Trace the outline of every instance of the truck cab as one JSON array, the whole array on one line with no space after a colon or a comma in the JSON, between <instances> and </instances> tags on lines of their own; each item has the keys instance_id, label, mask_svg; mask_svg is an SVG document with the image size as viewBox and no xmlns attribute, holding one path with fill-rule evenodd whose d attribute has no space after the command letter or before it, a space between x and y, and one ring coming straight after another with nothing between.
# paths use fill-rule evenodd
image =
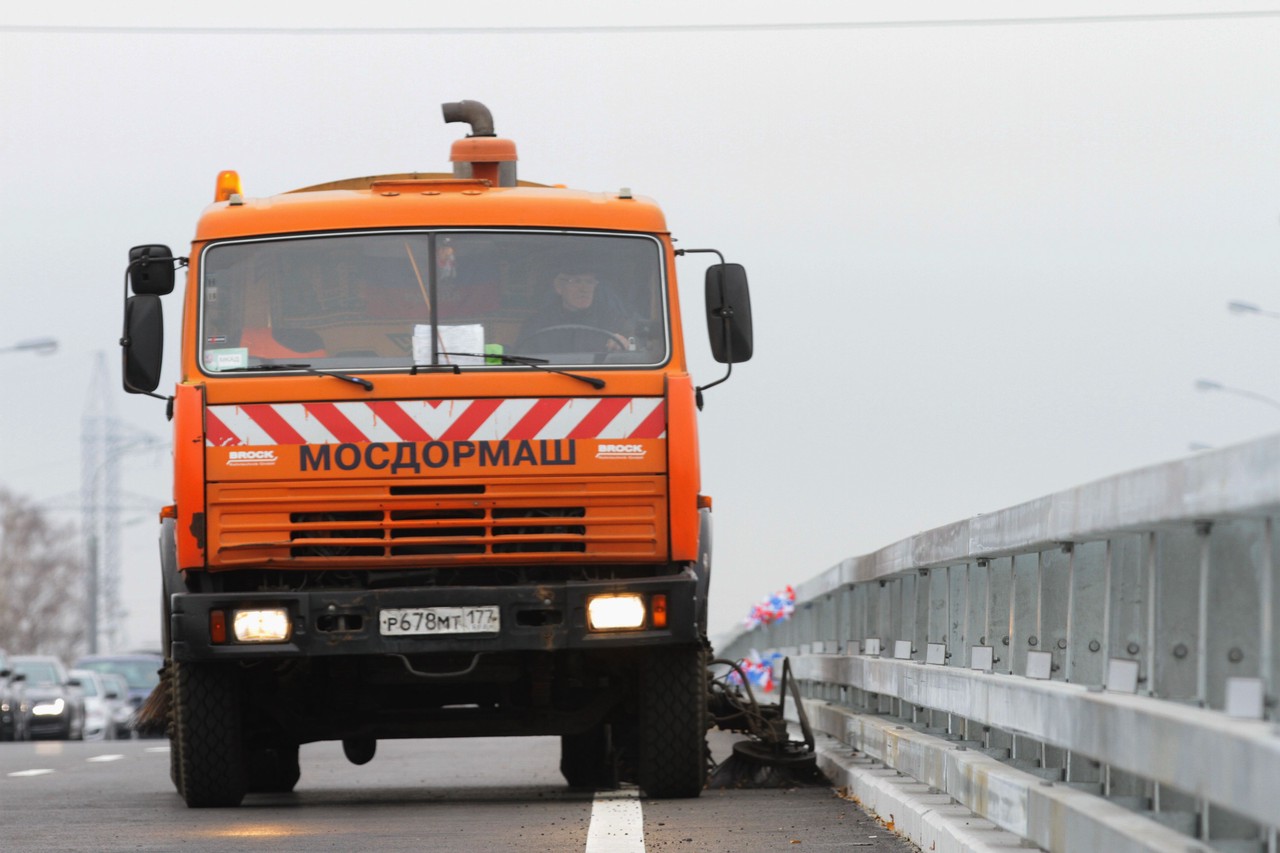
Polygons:
<instances>
[{"instance_id":1,"label":"truck cab","mask_svg":"<svg viewBox=\"0 0 1280 853\"><path fill-rule=\"evenodd\" d=\"M466 101L445 106L445 119L471 123L472 134L454 144L450 174L409 173L336 181L270 197L247 196L235 172L222 173L185 259L156 244L131 250L124 336L124 388L158 397L163 297L185 267L180 379L168 401L174 429L174 502L161 511L161 579L173 782L190 806L234 805L250 792L290 790L299 778L298 745L340 739L351 761L363 764L386 738L559 735L563 745L561 768L570 785L597 787L635 780L652 797L696 797L705 775L707 608L711 568L710 501L700 481L696 416L702 395L688 372L676 281L677 252L659 206L628 191L591 192L517 181L514 143L494 136L487 109ZM719 262L707 270L707 320L714 355L731 366L751 357L751 313L742 267Z\"/></svg>"}]
</instances>

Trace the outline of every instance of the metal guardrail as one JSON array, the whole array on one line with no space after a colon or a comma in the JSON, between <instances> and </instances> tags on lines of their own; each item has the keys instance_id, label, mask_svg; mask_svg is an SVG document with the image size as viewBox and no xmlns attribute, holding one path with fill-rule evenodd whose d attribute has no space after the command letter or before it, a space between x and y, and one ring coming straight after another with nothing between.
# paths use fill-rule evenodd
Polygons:
<instances>
[{"instance_id":1,"label":"metal guardrail","mask_svg":"<svg viewBox=\"0 0 1280 853\"><path fill-rule=\"evenodd\" d=\"M944 794L996 828L1050 851L1228 850L1277 852L1280 829L1280 738L1276 694L1280 681L1280 543L1275 534L1280 508L1280 439L1279 435L1120 475L925 532L865 556L848 559L796 587L797 603L793 618L741 633L717 645L723 657L744 657L752 650L790 655L814 726L836 740L823 761L837 775L850 770L849 748Z\"/></svg>"}]
</instances>

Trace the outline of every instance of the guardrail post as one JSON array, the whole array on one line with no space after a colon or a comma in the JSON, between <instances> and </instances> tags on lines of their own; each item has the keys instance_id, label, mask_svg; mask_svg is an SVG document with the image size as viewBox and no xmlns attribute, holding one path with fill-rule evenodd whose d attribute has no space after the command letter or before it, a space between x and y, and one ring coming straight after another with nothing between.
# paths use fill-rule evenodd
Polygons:
<instances>
[{"instance_id":1,"label":"guardrail post","mask_svg":"<svg viewBox=\"0 0 1280 853\"><path fill-rule=\"evenodd\" d=\"M927 570L927 576L920 578L927 588L927 601L922 603L926 609L920 623L923 630L918 630L913 638L914 659L922 661L927 660L927 651L930 643L945 643L951 619L951 585L953 574L952 567L941 567ZM939 728L933 712L930 708L926 725L931 728Z\"/></svg>"},{"instance_id":2,"label":"guardrail post","mask_svg":"<svg viewBox=\"0 0 1280 853\"><path fill-rule=\"evenodd\" d=\"M1015 555L1013 559L1010 624L1011 673L1024 677L1027 671L1028 651L1038 650L1040 639L1040 554L1036 553ZM1014 735L1012 743L1012 757L1016 760L1039 760L1041 744L1028 738Z\"/></svg>"},{"instance_id":3,"label":"guardrail post","mask_svg":"<svg viewBox=\"0 0 1280 853\"><path fill-rule=\"evenodd\" d=\"M1051 654L1050 678L1054 680L1066 680L1067 673L1065 666L1070 633L1069 614L1073 590L1072 577L1074 561L1074 544L1066 543L1059 548L1041 552L1038 578L1039 598L1039 628L1040 640L1038 650Z\"/></svg>"},{"instance_id":4,"label":"guardrail post","mask_svg":"<svg viewBox=\"0 0 1280 853\"><path fill-rule=\"evenodd\" d=\"M850 588L842 585L832 596L832 605L834 621L834 631L833 638L835 646L831 651L838 653L847 653L848 649L846 640L847 620L847 602Z\"/></svg>"},{"instance_id":5,"label":"guardrail post","mask_svg":"<svg viewBox=\"0 0 1280 853\"><path fill-rule=\"evenodd\" d=\"M1089 685L1099 685L1104 683L1107 641L1107 626L1111 611L1110 588L1108 581L1108 543L1103 541L1076 544L1072 557L1069 638L1065 671L1067 681Z\"/></svg>"},{"instance_id":6,"label":"guardrail post","mask_svg":"<svg viewBox=\"0 0 1280 853\"><path fill-rule=\"evenodd\" d=\"M1203 698L1197 695L1197 661L1199 613L1199 597L1195 592L1200 587L1201 557L1204 536L1190 526L1154 532L1156 570L1154 576L1156 614L1152 690L1155 696L1176 701L1195 702Z\"/></svg>"},{"instance_id":7,"label":"guardrail post","mask_svg":"<svg viewBox=\"0 0 1280 853\"><path fill-rule=\"evenodd\" d=\"M1104 597L1101 650L1102 684L1106 679L1111 659L1137 661L1139 667L1138 692L1148 692L1151 685L1151 646L1149 641L1148 618L1152 600L1154 565L1151 534L1118 535L1105 542L1101 559L1104 576ZM1138 776L1104 767L1102 771L1105 796L1147 799L1149 795L1149 783ZM1096 552L1085 546L1077 551L1078 566L1091 566Z\"/></svg>"},{"instance_id":8,"label":"guardrail post","mask_svg":"<svg viewBox=\"0 0 1280 853\"><path fill-rule=\"evenodd\" d=\"M1010 642L1010 673L1025 676L1028 651L1037 647L1039 643L1039 553L1016 555L1013 559L1009 628Z\"/></svg>"},{"instance_id":9,"label":"guardrail post","mask_svg":"<svg viewBox=\"0 0 1280 853\"><path fill-rule=\"evenodd\" d=\"M1192 524L1176 528L1157 530L1152 535L1154 542L1151 565L1154 615L1152 623L1154 628L1152 695L1164 699L1198 704L1202 697L1197 695L1200 608L1198 591L1200 587L1202 555L1208 530L1198 530ZM1193 797L1160 785L1154 785L1152 794L1155 811L1199 813L1199 802Z\"/></svg>"},{"instance_id":10,"label":"guardrail post","mask_svg":"<svg viewBox=\"0 0 1280 853\"><path fill-rule=\"evenodd\" d=\"M848 627L846 637L846 641L851 653L860 653L862 649L862 642L868 635L868 621L867 617L868 603L868 584L853 584L850 590L848 601L849 611Z\"/></svg>"},{"instance_id":11,"label":"guardrail post","mask_svg":"<svg viewBox=\"0 0 1280 853\"><path fill-rule=\"evenodd\" d=\"M971 649L973 645L992 645L989 628L990 598L989 586L990 570L990 562L986 560L978 560L968 566L967 574L965 631L963 645L948 650L951 654L949 665L968 668L972 666Z\"/></svg>"},{"instance_id":12,"label":"guardrail post","mask_svg":"<svg viewBox=\"0 0 1280 853\"><path fill-rule=\"evenodd\" d=\"M1104 681L1107 641L1107 627L1111 611L1109 573L1109 543L1105 541L1075 543L1070 556L1070 586L1067 610L1067 645L1064 669L1066 681L1099 686ZM1098 782L1103 778L1099 763L1074 753L1068 753L1066 765L1066 782Z\"/></svg>"},{"instance_id":13,"label":"guardrail post","mask_svg":"<svg viewBox=\"0 0 1280 853\"><path fill-rule=\"evenodd\" d=\"M1012 557L1003 557L991 560L989 568L989 619L987 631L988 645L993 646L995 659L994 670L998 672L1013 673L1012 596L1013 586Z\"/></svg>"},{"instance_id":14,"label":"guardrail post","mask_svg":"<svg viewBox=\"0 0 1280 853\"><path fill-rule=\"evenodd\" d=\"M1108 661L1114 658L1140 661L1140 681L1150 690L1153 685L1151 676L1153 648L1149 642L1148 612L1152 603L1149 588L1151 579L1148 575L1151 552L1151 537L1147 534L1119 536L1109 541L1107 567L1110 577L1108 588L1110 607L1109 621L1107 625L1108 637L1104 647Z\"/></svg>"},{"instance_id":15,"label":"guardrail post","mask_svg":"<svg viewBox=\"0 0 1280 853\"><path fill-rule=\"evenodd\" d=\"M916 649L928 630L928 609L930 580L926 572L921 572L919 576L915 574L900 576L889 580L890 585L896 587L895 625L889 640L889 651L892 657L898 657L898 642L908 642L912 650Z\"/></svg>"},{"instance_id":16,"label":"guardrail post","mask_svg":"<svg viewBox=\"0 0 1280 853\"><path fill-rule=\"evenodd\" d=\"M941 665L949 665L952 661L961 662L967 659L965 649L968 643L969 603L969 582L970 564L962 563L947 567L947 618L944 631L939 638L930 638L933 642L945 644ZM967 739L968 733L968 720L953 714L948 716L947 728L949 733L958 734Z\"/></svg>"},{"instance_id":17,"label":"guardrail post","mask_svg":"<svg viewBox=\"0 0 1280 853\"><path fill-rule=\"evenodd\" d=\"M1228 678L1258 679L1265 685L1262 656L1264 598L1269 597L1270 565L1268 522L1262 519L1219 520L1212 525L1200 525L1204 532L1204 547L1201 571L1203 601L1201 607L1204 658L1200 665L1203 694L1209 707L1244 717L1246 712L1261 715L1262 709L1245 708L1239 700L1232 702L1228 696ZM1204 803L1201 808L1207 822L1206 839L1246 839L1259 837L1260 828L1257 824L1225 810Z\"/></svg>"},{"instance_id":18,"label":"guardrail post","mask_svg":"<svg viewBox=\"0 0 1280 853\"><path fill-rule=\"evenodd\" d=\"M990 559L987 566L987 612L984 644L993 648L993 672L1013 673L1013 560L1010 556ZM985 734L986 746L993 749L1013 750L1013 740L1010 734L998 728L988 728Z\"/></svg>"},{"instance_id":19,"label":"guardrail post","mask_svg":"<svg viewBox=\"0 0 1280 853\"><path fill-rule=\"evenodd\" d=\"M1277 718L1277 695L1280 691L1280 642L1277 638L1275 618L1280 609L1280 583L1276 583L1276 571L1280 563L1276 551L1275 523L1273 517L1268 517L1265 522L1261 565L1260 598L1261 603L1260 624L1261 659L1260 668L1264 682L1264 693L1270 703L1266 715L1273 720ZM1277 833L1273 831L1271 835L1272 848L1276 845Z\"/></svg>"},{"instance_id":20,"label":"guardrail post","mask_svg":"<svg viewBox=\"0 0 1280 853\"><path fill-rule=\"evenodd\" d=\"M1207 569L1212 575L1207 606L1207 697L1210 708L1226 709L1227 678L1267 679L1263 666L1263 602L1269 597L1270 561L1267 520L1220 521L1214 525L1208 541Z\"/></svg>"},{"instance_id":21,"label":"guardrail post","mask_svg":"<svg viewBox=\"0 0 1280 853\"><path fill-rule=\"evenodd\" d=\"M943 632L938 638L931 637L932 642L946 643L946 654L958 661L964 660L964 655L955 658L954 652L963 650L968 641L968 611L969 603L968 590L969 564L959 564L947 567L947 617Z\"/></svg>"}]
</instances>

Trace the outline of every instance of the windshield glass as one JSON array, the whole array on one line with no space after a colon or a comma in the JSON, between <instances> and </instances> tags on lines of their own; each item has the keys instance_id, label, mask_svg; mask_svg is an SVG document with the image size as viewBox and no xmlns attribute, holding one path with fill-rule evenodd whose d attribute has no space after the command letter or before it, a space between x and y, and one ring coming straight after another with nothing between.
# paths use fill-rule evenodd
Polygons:
<instances>
[{"instance_id":1,"label":"windshield glass","mask_svg":"<svg viewBox=\"0 0 1280 853\"><path fill-rule=\"evenodd\" d=\"M91 672L85 671L72 671L71 677L79 679L82 692L87 697L96 697L98 694L97 684Z\"/></svg>"},{"instance_id":2,"label":"windshield glass","mask_svg":"<svg viewBox=\"0 0 1280 853\"><path fill-rule=\"evenodd\" d=\"M49 663L38 661L19 661L15 667L16 671L25 675L28 683L36 685L51 685L60 683L59 675L55 666Z\"/></svg>"},{"instance_id":3,"label":"windshield glass","mask_svg":"<svg viewBox=\"0 0 1280 853\"><path fill-rule=\"evenodd\" d=\"M657 365L666 361L668 349L661 244L651 237L574 233L450 231L379 233L214 244L203 254L201 362L206 372L249 371L283 365L333 369L400 369L448 365L507 370L516 357L535 358L556 365Z\"/></svg>"},{"instance_id":4,"label":"windshield glass","mask_svg":"<svg viewBox=\"0 0 1280 853\"><path fill-rule=\"evenodd\" d=\"M158 669L160 661L102 660L84 662L80 665L85 669L100 672L111 672L123 676L130 688L137 689L150 689L155 687L159 681Z\"/></svg>"}]
</instances>

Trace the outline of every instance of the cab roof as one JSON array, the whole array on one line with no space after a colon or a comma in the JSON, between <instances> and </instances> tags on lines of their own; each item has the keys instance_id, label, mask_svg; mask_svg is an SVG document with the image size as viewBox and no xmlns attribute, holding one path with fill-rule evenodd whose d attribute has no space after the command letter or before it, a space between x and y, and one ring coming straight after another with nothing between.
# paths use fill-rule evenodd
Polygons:
<instances>
[{"instance_id":1,"label":"cab roof","mask_svg":"<svg viewBox=\"0 0 1280 853\"><path fill-rule=\"evenodd\" d=\"M563 228L666 233L665 217L652 199L632 196L629 191L593 192L523 182L513 187L493 187L487 181L432 174L410 173L340 180L263 198L234 195L205 209L197 225L196 242L250 236L369 229L420 227L510 227Z\"/></svg>"}]
</instances>

